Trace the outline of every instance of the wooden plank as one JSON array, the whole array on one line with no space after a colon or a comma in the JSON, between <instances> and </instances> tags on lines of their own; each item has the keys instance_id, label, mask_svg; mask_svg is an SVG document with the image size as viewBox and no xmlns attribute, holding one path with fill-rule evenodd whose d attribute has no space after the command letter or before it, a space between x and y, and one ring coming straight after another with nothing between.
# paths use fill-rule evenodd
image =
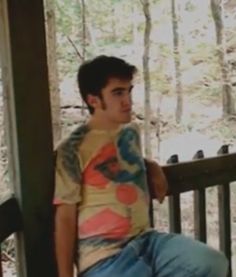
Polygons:
<instances>
[{"instance_id":1,"label":"wooden plank","mask_svg":"<svg viewBox=\"0 0 236 277\"><path fill-rule=\"evenodd\" d=\"M5 14L5 25L8 30L6 33L5 41L9 41L10 47L5 48L6 54L3 58L7 57L6 65L7 71L4 75L8 90L7 98L9 103L10 127L10 134L13 157L12 161L16 178L18 182L15 182L16 194L21 207L24 230L23 237L19 234L18 246L19 256L20 260L16 264L20 266L19 271L19 276L49 277L56 276L55 265L53 239L53 215L52 211L53 181L53 152L48 78L46 52L43 0L34 1L2 0Z\"/></svg>"},{"instance_id":2,"label":"wooden plank","mask_svg":"<svg viewBox=\"0 0 236 277\"><path fill-rule=\"evenodd\" d=\"M22 221L20 209L17 201L16 198L10 198L0 205L0 243L4 241L8 236L15 232L22 230Z\"/></svg>"},{"instance_id":3,"label":"wooden plank","mask_svg":"<svg viewBox=\"0 0 236 277\"><path fill-rule=\"evenodd\" d=\"M176 164L169 164L162 167L167 177L169 184L169 189L168 194L170 195L175 193L179 193L203 188L223 183L234 181L236 180L236 153L232 154L228 154L218 157L207 158L200 160L195 160L188 162L184 162Z\"/></svg>"},{"instance_id":4,"label":"wooden plank","mask_svg":"<svg viewBox=\"0 0 236 277\"><path fill-rule=\"evenodd\" d=\"M180 197L179 193L172 193L174 194L170 196L168 200L169 210L169 228L170 232L181 233L181 214ZM168 159L167 163L170 164L178 163L179 160L177 155L173 155Z\"/></svg>"},{"instance_id":5,"label":"wooden plank","mask_svg":"<svg viewBox=\"0 0 236 277\"><path fill-rule=\"evenodd\" d=\"M207 233L206 224L206 199L205 188L200 188L202 189L195 190L194 193L194 230L195 238L203 242L206 242ZM196 160L203 159L204 157L204 153L201 149L194 155L193 159Z\"/></svg>"}]
</instances>

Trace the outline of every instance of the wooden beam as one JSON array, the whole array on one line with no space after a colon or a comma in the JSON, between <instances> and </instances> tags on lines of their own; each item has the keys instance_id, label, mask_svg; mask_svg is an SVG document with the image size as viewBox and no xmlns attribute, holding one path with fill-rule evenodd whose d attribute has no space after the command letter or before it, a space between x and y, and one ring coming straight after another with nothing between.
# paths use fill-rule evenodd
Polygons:
<instances>
[{"instance_id":1,"label":"wooden beam","mask_svg":"<svg viewBox=\"0 0 236 277\"><path fill-rule=\"evenodd\" d=\"M52 208L53 184L53 154L51 119L46 51L43 0L34 1L28 0L23 1L15 0L0 0L2 5L2 10L4 17L4 27L5 29L3 42L7 42L2 57L4 61L4 77L6 96L9 108L9 119L11 148L13 157L11 160L15 176L14 180L16 196L19 201L22 214L23 226L24 230L23 234L23 238L18 241L20 252L18 264L20 266L19 273L20 276L48 277L56 276L55 271L54 251L53 242L53 215Z\"/></svg>"}]
</instances>

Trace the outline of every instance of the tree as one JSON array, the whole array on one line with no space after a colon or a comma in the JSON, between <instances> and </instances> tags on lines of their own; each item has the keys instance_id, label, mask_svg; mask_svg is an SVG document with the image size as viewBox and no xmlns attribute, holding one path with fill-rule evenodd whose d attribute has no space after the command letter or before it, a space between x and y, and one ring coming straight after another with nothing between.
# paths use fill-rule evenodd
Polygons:
<instances>
[{"instance_id":1,"label":"tree","mask_svg":"<svg viewBox=\"0 0 236 277\"><path fill-rule=\"evenodd\" d=\"M86 48L87 44L86 27L86 10L85 1L83 0L81 0L81 5L82 21L82 62L84 62L86 58ZM85 116L85 105L84 101L82 101L82 105L81 114L83 116Z\"/></svg>"},{"instance_id":2,"label":"tree","mask_svg":"<svg viewBox=\"0 0 236 277\"><path fill-rule=\"evenodd\" d=\"M235 113L235 109L233 101L232 92L232 88L229 75L229 69L228 64L226 58L225 39L224 28L224 23L223 19L224 11L223 1L221 0L211 0L211 8L212 16L214 21L216 33L217 55L218 55L219 63L221 71L222 91L222 98L223 116L231 115Z\"/></svg>"},{"instance_id":3,"label":"tree","mask_svg":"<svg viewBox=\"0 0 236 277\"><path fill-rule=\"evenodd\" d=\"M81 5L82 21L82 56L83 62L86 58L86 46L87 42L86 35L86 10L85 1L83 0L81 0Z\"/></svg>"},{"instance_id":4,"label":"tree","mask_svg":"<svg viewBox=\"0 0 236 277\"><path fill-rule=\"evenodd\" d=\"M149 6L149 0L141 0L142 5L145 18L145 22L144 43L143 64L144 87L145 93L145 118L144 139L144 144L146 157L149 158L151 157L151 147L150 126L150 112L151 108L150 103L150 82L149 61L150 44L151 22L151 18Z\"/></svg>"},{"instance_id":5,"label":"tree","mask_svg":"<svg viewBox=\"0 0 236 277\"><path fill-rule=\"evenodd\" d=\"M54 142L55 143L59 140L61 136L60 113L60 101L59 84L59 80L57 62L57 55L56 51L57 47L56 38L56 32L55 13L55 9L54 11L55 5L54 0L45 0L46 24L47 45L48 63L49 71L50 93L52 113L53 128Z\"/></svg>"},{"instance_id":6,"label":"tree","mask_svg":"<svg viewBox=\"0 0 236 277\"><path fill-rule=\"evenodd\" d=\"M139 41L138 26L138 22L137 20L138 12L137 6L134 0L132 3L132 35L133 46L132 48L133 54L135 57L138 53L139 45Z\"/></svg>"},{"instance_id":7,"label":"tree","mask_svg":"<svg viewBox=\"0 0 236 277\"><path fill-rule=\"evenodd\" d=\"M175 1L176 0L171 0L171 10L172 20L173 40L173 53L174 57L175 73L175 88L177 100L176 109L176 122L180 124L182 116L183 110L183 101L182 88L181 75L180 60L179 43L178 24L178 20L176 12Z\"/></svg>"}]
</instances>

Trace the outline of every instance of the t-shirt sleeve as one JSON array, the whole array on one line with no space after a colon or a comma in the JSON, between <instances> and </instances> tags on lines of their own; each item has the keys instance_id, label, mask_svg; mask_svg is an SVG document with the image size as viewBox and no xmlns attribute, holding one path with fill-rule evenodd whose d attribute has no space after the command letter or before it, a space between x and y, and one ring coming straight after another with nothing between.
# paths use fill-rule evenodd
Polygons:
<instances>
[{"instance_id":1,"label":"t-shirt sleeve","mask_svg":"<svg viewBox=\"0 0 236 277\"><path fill-rule=\"evenodd\" d=\"M56 153L55 166L55 189L53 202L55 205L66 204L76 204L80 202L81 200L81 184L78 180L78 176L75 179L76 174L78 175L78 173L75 168L75 163L78 161L72 159L68 161L65 161L66 157L59 148Z\"/></svg>"}]
</instances>

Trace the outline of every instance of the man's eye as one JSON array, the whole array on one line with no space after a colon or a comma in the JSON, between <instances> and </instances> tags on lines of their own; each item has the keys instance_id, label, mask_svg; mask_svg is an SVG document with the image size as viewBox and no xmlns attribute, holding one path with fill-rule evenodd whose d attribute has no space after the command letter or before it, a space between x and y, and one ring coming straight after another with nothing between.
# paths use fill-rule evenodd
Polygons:
<instances>
[{"instance_id":1,"label":"man's eye","mask_svg":"<svg viewBox=\"0 0 236 277\"><path fill-rule=\"evenodd\" d=\"M123 91L117 91L113 93L115 94L113 95L120 96L123 94Z\"/></svg>"}]
</instances>

